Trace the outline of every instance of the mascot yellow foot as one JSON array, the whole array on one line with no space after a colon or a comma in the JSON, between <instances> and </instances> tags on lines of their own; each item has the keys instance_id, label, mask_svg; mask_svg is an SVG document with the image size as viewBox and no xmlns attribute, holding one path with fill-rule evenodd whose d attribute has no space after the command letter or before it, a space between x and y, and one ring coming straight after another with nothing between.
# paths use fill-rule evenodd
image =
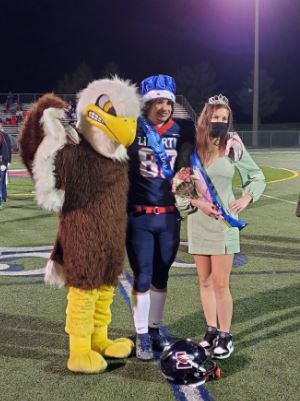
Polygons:
<instances>
[{"instance_id":1,"label":"mascot yellow foot","mask_svg":"<svg viewBox=\"0 0 300 401\"><path fill-rule=\"evenodd\" d=\"M103 371L107 368L107 363L103 357L98 353L92 350L91 349L91 336L83 337L79 337L70 335L70 356L68 360L67 366L69 370L73 372L90 373L99 373Z\"/></svg>"},{"instance_id":2,"label":"mascot yellow foot","mask_svg":"<svg viewBox=\"0 0 300 401\"><path fill-rule=\"evenodd\" d=\"M134 344L130 339L124 338L120 338L113 340L108 339L107 332L107 325L106 327L98 328L92 336L92 344L91 346L93 350L98 352L102 354L103 356L113 358L127 358L132 352Z\"/></svg>"},{"instance_id":3,"label":"mascot yellow foot","mask_svg":"<svg viewBox=\"0 0 300 401\"><path fill-rule=\"evenodd\" d=\"M114 287L110 286L102 286L98 291L98 298L95 305L95 309L94 320L95 328L91 338L91 346L93 350L102 354L103 356L113 358L127 358L132 352L134 345L130 339L124 338L113 340L108 339L108 326L111 321L111 313L110 306L113 300L114 291Z\"/></svg>"},{"instance_id":4,"label":"mascot yellow foot","mask_svg":"<svg viewBox=\"0 0 300 401\"><path fill-rule=\"evenodd\" d=\"M98 353L91 349L91 335L94 330L94 319L95 303L98 297L98 290L83 290L76 288L70 287L68 291L68 301L66 323L66 331L69 335L70 353L69 359L67 365L69 370L74 372L89 373L98 373L105 370L107 366L105 359Z\"/></svg>"},{"instance_id":5,"label":"mascot yellow foot","mask_svg":"<svg viewBox=\"0 0 300 401\"><path fill-rule=\"evenodd\" d=\"M100 289L86 290L70 287L68 291L68 300L66 324L66 331L70 336L70 356L67 365L69 370L74 372L91 373L98 373L106 369L107 363L103 357L120 358L127 358L131 353L134 345L131 340L124 338L113 340L108 339L108 326L111 321L111 313L110 306L113 300L114 291L114 287L108 286L102 286Z\"/></svg>"}]
</instances>

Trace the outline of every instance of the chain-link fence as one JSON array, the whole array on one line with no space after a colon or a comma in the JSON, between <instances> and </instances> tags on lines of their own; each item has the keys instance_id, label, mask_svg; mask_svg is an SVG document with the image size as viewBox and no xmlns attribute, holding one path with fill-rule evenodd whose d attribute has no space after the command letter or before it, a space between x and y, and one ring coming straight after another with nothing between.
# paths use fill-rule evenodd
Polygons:
<instances>
[{"instance_id":1,"label":"chain-link fence","mask_svg":"<svg viewBox=\"0 0 300 401\"><path fill-rule=\"evenodd\" d=\"M300 147L300 130L259 130L257 134L258 142L258 148L283 148ZM244 143L247 147L252 147L253 143L252 136L252 131L238 131L238 132Z\"/></svg>"}]
</instances>

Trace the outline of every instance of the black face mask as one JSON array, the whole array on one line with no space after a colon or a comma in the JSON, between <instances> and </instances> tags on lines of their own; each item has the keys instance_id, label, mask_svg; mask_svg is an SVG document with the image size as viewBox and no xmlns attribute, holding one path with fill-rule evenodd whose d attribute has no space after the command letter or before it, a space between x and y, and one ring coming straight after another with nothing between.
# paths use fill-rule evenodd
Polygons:
<instances>
[{"instance_id":1,"label":"black face mask","mask_svg":"<svg viewBox=\"0 0 300 401\"><path fill-rule=\"evenodd\" d=\"M228 123L222 122L211 122L210 125L211 126L210 135L213 138L222 138L227 134L228 130Z\"/></svg>"}]
</instances>

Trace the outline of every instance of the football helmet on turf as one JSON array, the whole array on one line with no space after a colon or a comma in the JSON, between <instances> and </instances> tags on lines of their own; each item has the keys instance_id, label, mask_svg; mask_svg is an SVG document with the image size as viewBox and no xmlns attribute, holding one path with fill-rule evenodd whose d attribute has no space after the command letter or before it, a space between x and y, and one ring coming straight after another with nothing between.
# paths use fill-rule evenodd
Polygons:
<instances>
[{"instance_id":1,"label":"football helmet on turf","mask_svg":"<svg viewBox=\"0 0 300 401\"><path fill-rule=\"evenodd\" d=\"M221 373L215 362L209 359L206 355L204 348L188 339L186 340L180 340L173 343L162 352L160 359L161 369L164 376L166 378L171 382L177 384L181 384L197 386L202 384L211 379L221 377Z\"/></svg>"}]
</instances>

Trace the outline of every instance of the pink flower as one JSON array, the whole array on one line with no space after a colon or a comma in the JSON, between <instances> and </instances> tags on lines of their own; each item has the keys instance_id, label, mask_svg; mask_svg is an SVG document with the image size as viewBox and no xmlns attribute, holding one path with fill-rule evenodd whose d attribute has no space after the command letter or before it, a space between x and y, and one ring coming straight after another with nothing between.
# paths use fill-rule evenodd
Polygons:
<instances>
[{"instance_id":1,"label":"pink flower","mask_svg":"<svg viewBox=\"0 0 300 401\"><path fill-rule=\"evenodd\" d=\"M194 182L191 176L192 172L191 168L190 167L186 167L184 168L183 168L174 176L172 186L172 192L175 194L191 198L191 199L197 197L197 195Z\"/></svg>"},{"instance_id":2,"label":"pink flower","mask_svg":"<svg viewBox=\"0 0 300 401\"><path fill-rule=\"evenodd\" d=\"M177 178L184 181L189 180L190 180L190 177L191 171L190 167L184 167L186 168L182 168L176 175L176 179Z\"/></svg>"}]
</instances>

